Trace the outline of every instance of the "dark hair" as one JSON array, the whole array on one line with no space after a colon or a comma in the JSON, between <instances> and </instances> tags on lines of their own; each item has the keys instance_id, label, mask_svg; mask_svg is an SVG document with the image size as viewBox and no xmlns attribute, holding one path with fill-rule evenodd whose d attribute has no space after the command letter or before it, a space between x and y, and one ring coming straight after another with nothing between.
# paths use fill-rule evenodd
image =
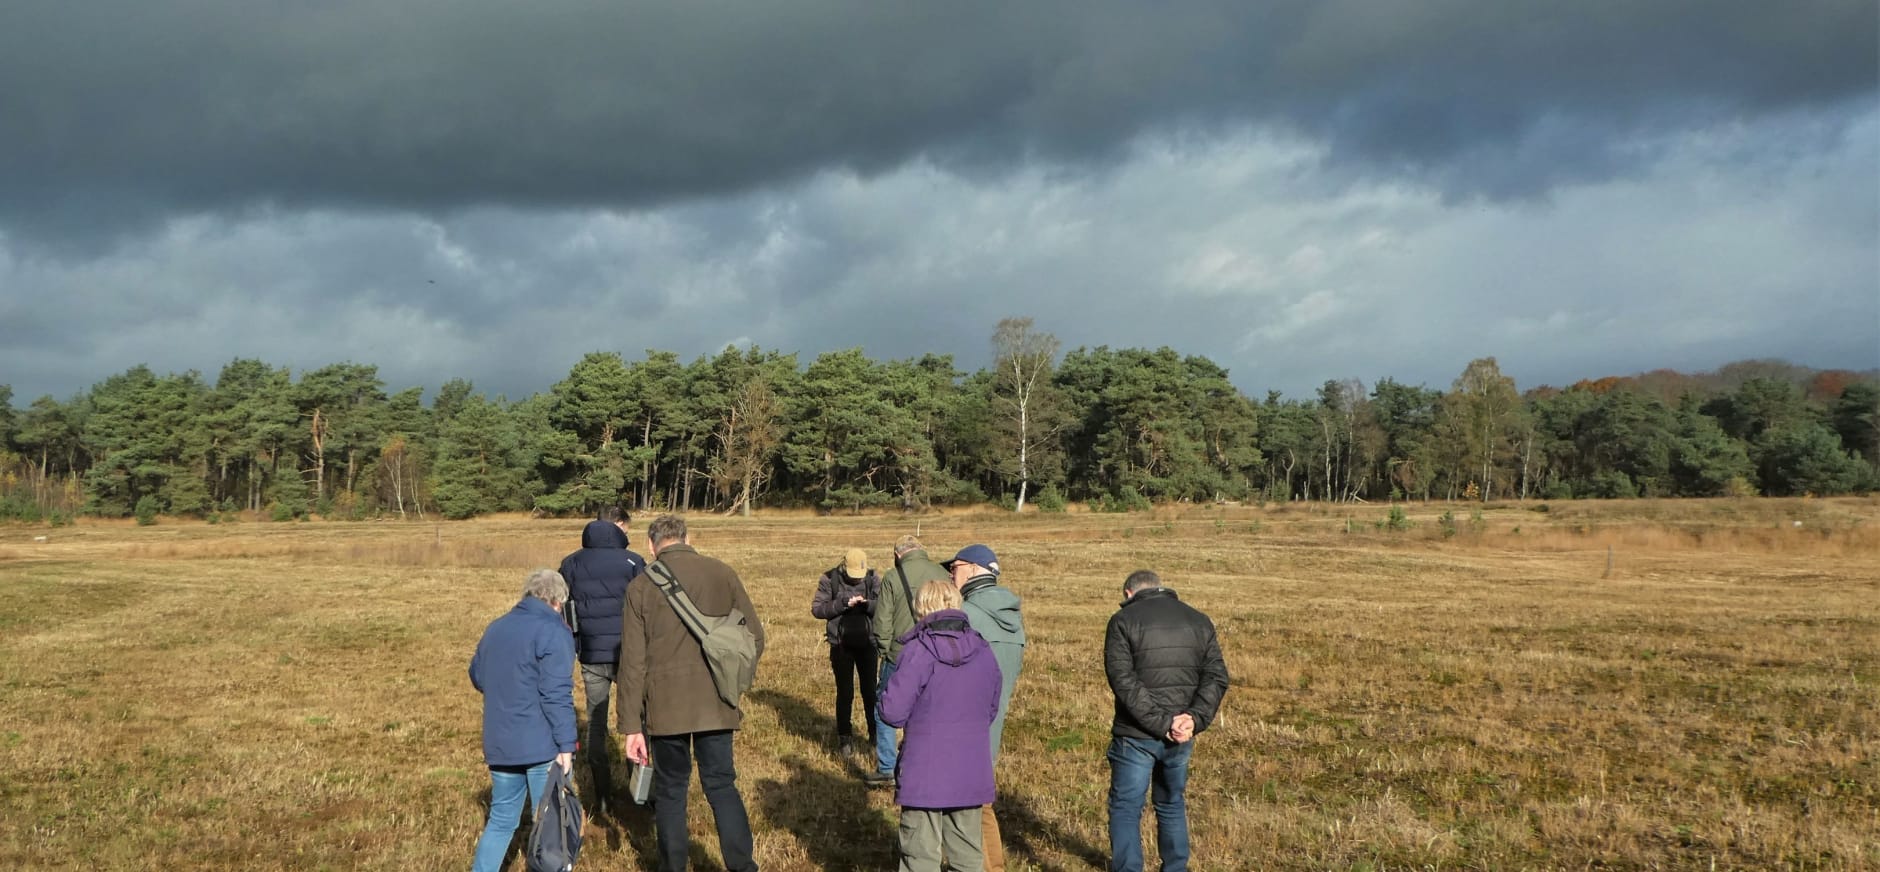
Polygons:
<instances>
[{"instance_id":1,"label":"dark hair","mask_svg":"<svg viewBox=\"0 0 1880 872\"><path fill-rule=\"evenodd\" d=\"M677 515L662 515L647 525L647 535L650 542L656 545L684 542L687 535L687 527L684 517Z\"/></svg>"},{"instance_id":2,"label":"dark hair","mask_svg":"<svg viewBox=\"0 0 1880 872\"><path fill-rule=\"evenodd\" d=\"M616 504L607 504L602 506L597 511L595 519L606 522L624 524L630 522L631 516L626 509Z\"/></svg>"},{"instance_id":3,"label":"dark hair","mask_svg":"<svg viewBox=\"0 0 1880 872\"><path fill-rule=\"evenodd\" d=\"M1123 583L1124 592L1134 592L1151 588L1157 588L1161 586L1161 581L1157 573L1144 569L1131 573Z\"/></svg>"}]
</instances>

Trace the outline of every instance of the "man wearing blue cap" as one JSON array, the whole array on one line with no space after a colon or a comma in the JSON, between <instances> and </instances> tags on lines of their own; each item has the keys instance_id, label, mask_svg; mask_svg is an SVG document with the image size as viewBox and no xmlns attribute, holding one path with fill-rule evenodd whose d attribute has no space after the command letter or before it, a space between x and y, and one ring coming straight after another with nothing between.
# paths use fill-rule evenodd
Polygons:
<instances>
[{"instance_id":1,"label":"man wearing blue cap","mask_svg":"<svg viewBox=\"0 0 1880 872\"><path fill-rule=\"evenodd\" d=\"M995 553L982 543L966 546L943 565L950 572L962 595L970 626L989 643L1001 672L1002 682L998 708L989 735L993 760L996 767L1007 710L1021 666L1026 639L1018 595L999 584L1000 566ZM992 804L987 804L982 811L983 846L986 872L1003 872L1004 856Z\"/></svg>"}]
</instances>

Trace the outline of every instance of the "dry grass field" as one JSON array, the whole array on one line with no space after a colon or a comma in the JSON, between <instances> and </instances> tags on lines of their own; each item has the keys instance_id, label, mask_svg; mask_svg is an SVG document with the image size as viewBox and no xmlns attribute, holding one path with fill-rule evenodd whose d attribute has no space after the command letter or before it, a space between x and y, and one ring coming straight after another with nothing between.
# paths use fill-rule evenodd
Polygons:
<instances>
[{"instance_id":1,"label":"dry grass field","mask_svg":"<svg viewBox=\"0 0 1880 872\"><path fill-rule=\"evenodd\" d=\"M1384 506L1182 508L1132 515L955 513L917 519L936 554L978 540L998 548L1009 584L1024 598L1032 639L1011 715L999 780L1008 851L1017 869L1078 870L1103 867L1108 697L1100 666L1101 633L1127 571L1148 566L1218 622L1233 680L1220 724L1200 737L1189 798L1198 869L1880 869L1880 500L1494 505L1476 519L1462 508L1446 536L1439 505L1411 506L1409 530L1383 529ZM576 544L581 522L507 518L464 523L104 524L0 531L0 869L211 870L459 869L467 867L488 796L479 747L479 703L464 670L481 628L512 605L527 568L554 564ZM694 517L695 544L740 569L772 634L737 753L766 870L891 869L895 812L886 793L863 790L857 763L832 754L829 675L818 622L807 613L817 574L856 544L878 561L916 518ZM590 827L583 869L650 869L651 819L641 810ZM708 810L693 787L695 867L717 868Z\"/></svg>"}]
</instances>

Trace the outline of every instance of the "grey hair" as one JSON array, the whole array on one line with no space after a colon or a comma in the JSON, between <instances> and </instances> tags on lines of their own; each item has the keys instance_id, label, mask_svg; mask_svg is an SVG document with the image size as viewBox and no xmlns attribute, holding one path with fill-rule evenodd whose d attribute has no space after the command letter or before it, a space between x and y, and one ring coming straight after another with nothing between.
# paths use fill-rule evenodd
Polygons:
<instances>
[{"instance_id":1,"label":"grey hair","mask_svg":"<svg viewBox=\"0 0 1880 872\"><path fill-rule=\"evenodd\" d=\"M685 542L687 535L687 527L685 519L679 515L662 515L647 525L647 536L652 545L660 545Z\"/></svg>"},{"instance_id":2,"label":"grey hair","mask_svg":"<svg viewBox=\"0 0 1880 872\"><path fill-rule=\"evenodd\" d=\"M561 574L555 570L543 568L535 570L528 577L522 592L524 597L532 596L552 605L566 603L569 595L567 583Z\"/></svg>"},{"instance_id":3,"label":"grey hair","mask_svg":"<svg viewBox=\"0 0 1880 872\"><path fill-rule=\"evenodd\" d=\"M1124 582L1123 586L1124 592L1134 592L1151 588L1158 588L1162 585L1158 574L1150 570L1144 569L1131 573Z\"/></svg>"},{"instance_id":4,"label":"grey hair","mask_svg":"<svg viewBox=\"0 0 1880 872\"><path fill-rule=\"evenodd\" d=\"M918 538L912 535L903 535L897 541L894 547L894 553L898 556L903 555L914 550L920 550L922 546Z\"/></svg>"}]
</instances>

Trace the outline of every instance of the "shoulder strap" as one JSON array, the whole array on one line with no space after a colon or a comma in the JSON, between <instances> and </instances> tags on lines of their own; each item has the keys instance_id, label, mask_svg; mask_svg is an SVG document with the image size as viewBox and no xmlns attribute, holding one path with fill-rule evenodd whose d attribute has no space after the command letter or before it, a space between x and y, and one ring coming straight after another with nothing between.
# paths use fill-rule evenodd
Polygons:
<instances>
[{"instance_id":1,"label":"shoulder strap","mask_svg":"<svg viewBox=\"0 0 1880 872\"><path fill-rule=\"evenodd\" d=\"M667 565L658 559L647 567L647 573L654 581L656 587L665 595L686 628L695 638L702 641L707 633L702 616L683 588L679 584Z\"/></svg>"},{"instance_id":2,"label":"shoulder strap","mask_svg":"<svg viewBox=\"0 0 1880 872\"><path fill-rule=\"evenodd\" d=\"M918 625L918 617L915 610L914 598L908 583L906 571L903 567L901 554L895 554L895 566L904 594L905 602L911 620Z\"/></svg>"}]
</instances>

